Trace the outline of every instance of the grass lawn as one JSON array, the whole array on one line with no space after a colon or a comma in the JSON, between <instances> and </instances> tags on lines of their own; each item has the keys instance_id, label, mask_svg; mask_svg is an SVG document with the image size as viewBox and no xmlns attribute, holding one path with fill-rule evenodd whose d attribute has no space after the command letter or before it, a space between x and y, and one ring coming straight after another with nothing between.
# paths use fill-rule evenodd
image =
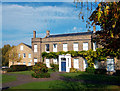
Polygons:
<instances>
[{"instance_id":1,"label":"grass lawn","mask_svg":"<svg viewBox=\"0 0 120 91\"><path fill-rule=\"evenodd\" d=\"M2 74L2 83L4 83L14 81L16 80L16 76L14 76Z\"/></svg>"},{"instance_id":2,"label":"grass lawn","mask_svg":"<svg viewBox=\"0 0 120 91\"><path fill-rule=\"evenodd\" d=\"M105 85L91 84L85 84L78 82L70 82L55 80L57 81L53 81L39 82L34 82L25 84L10 88L11 89L71 89L75 90L80 89L82 90L87 89L120 89L119 86L111 85Z\"/></svg>"},{"instance_id":3,"label":"grass lawn","mask_svg":"<svg viewBox=\"0 0 120 91\"><path fill-rule=\"evenodd\" d=\"M17 74L30 75L35 72L31 71L19 71L17 72L8 72L10 73Z\"/></svg>"},{"instance_id":4,"label":"grass lawn","mask_svg":"<svg viewBox=\"0 0 120 91\"><path fill-rule=\"evenodd\" d=\"M19 71L17 72L8 72L10 73L17 74L30 75L35 72L31 71ZM50 68L48 71L49 74L50 72L50 74L54 72L54 70L53 72Z\"/></svg>"},{"instance_id":5,"label":"grass lawn","mask_svg":"<svg viewBox=\"0 0 120 91\"><path fill-rule=\"evenodd\" d=\"M68 73L60 74L63 76L67 78L70 78L80 80L92 81L103 82L110 82L114 84L120 84L120 76L112 76L106 75L96 74L92 74L84 72L80 72L76 73Z\"/></svg>"}]
</instances>

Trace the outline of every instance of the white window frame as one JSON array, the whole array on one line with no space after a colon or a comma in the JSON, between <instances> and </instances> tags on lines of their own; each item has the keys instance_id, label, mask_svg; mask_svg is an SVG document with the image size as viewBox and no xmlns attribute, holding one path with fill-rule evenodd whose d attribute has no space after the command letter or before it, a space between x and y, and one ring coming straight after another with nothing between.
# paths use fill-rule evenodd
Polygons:
<instances>
[{"instance_id":1,"label":"white window frame","mask_svg":"<svg viewBox=\"0 0 120 91\"><path fill-rule=\"evenodd\" d=\"M67 43L63 43L63 51L66 51L64 52L68 51L68 44Z\"/></svg>"},{"instance_id":2,"label":"white window frame","mask_svg":"<svg viewBox=\"0 0 120 91\"><path fill-rule=\"evenodd\" d=\"M74 68L79 68L79 59L77 58L74 59L74 65L73 64ZM76 64L76 63L78 63ZM77 61L77 62L76 61Z\"/></svg>"},{"instance_id":3,"label":"white window frame","mask_svg":"<svg viewBox=\"0 0 120 91\"><path fill-rule=\"evenodd\" d=\"M93 51L96 51L97 46L95 41L93 44Z\"/></svg>"},{"instance_id":4,"label":"white window frame","mask_svg":"<svg viewBox=\"0 0 120 91\"><path fill-rule=\"evenodd\" d=\"M16 64L20 65L22 63L19 62Z\"/></svg>"},{"instance_id":5,"label":"white window frame","mask_svg":"<svg viewBox=\"0 0 120 91\"><path fill-rule=\"evenodd\" d=\"M73 49L74 51L78 51L79 44L78 43L74 43L73 45Z\"/></svg>"},{"instance_id":6,"label":"white window frame","mask_svg":"<svg viewBox=\"0 0 120 91\"><path fill-rule=\"evenodd\" d=\"M35 59L34 57L34 66L36 62L37 63L38 62L36 57Z\"/></svg>"},{"instance_id":7,"label":"white window frame","mask_svg":"<svg viewBox=\"0 0 120 91\"><path fill-rule=\"evenodd\" d=\"M98 69L99 68L98 61L99 60L95 60L94 67L96 69Z\"/></svg>"},{"instance_id":8,"label":"white window frame","mask_svg":"<svg viewBox=\"0 0 120 91\"><path fill-rule=\"evenodd\" d=\"M20 48L20 50L23 50L23 45L21 45Z\"/></svg>"},{"instance_id":9,"label":"white window frame","mask_svg":"<svg viewBox=\"0 0 120 91\"><path fill-rule=\"evenodd\" d=\"M110 71L114 72L115 70L115 66L114 59L112 58L107 58L107 71L108 71L112 72ZM108 69L111 67L112 67L112 69Z\"/></svg>"},{"instance_id":10,"label":"white window frame","mask_svg":"<svg viewBox=\"0 0 120 91\"><path fill-rule=\"evenodd\" d=\"M28 62L28 66L31 66L31 62ZM30 63L30 64L29 65L29 63Z\"/></svg>"},{"instance_id":11,"label":"white window frame","mask_svg":"<svg viewBox=\"0 0 120 91\"><path fill-rule=\"evenodd\" d=\"M53 44L53 52L57 52L57 44ZM56 45L56 49L55 47Z\"/></svg>"},{"instance_id":12,"label":"white window frame","mask_svg":"<svg viewBox=\"0 0 120 91\"><path fill-rule=\"evenodd\" d=\"M37 44L34 44L34 52L37 52Z\"/></svg>"},{"instance_id":13,"label":"white window frame","mask_svg":"<svg viewBox=\"0 0 120 91\"><path fill-rule=\"evenodd\" d=\"M84 42L83 45L83 50L87 51L88 49L88 42Z\"/></svg>"},{"instance_id":14,"label":"white window frame","mask_svg":"<svg viewBox=\"0 0 120 91\"><path fill-rule=\"evenodd\" d=\"M46 65L49 69L50 65L50 59L46 59ZM48 65L48 63L49 63L49 64Z\"/></svg>"},{"instance_id":15,"label":"white window frame","mask_svg":"<svg viewBox=\"0 0 120 91\"><path fill-rule=\"evenodd\" d=\"M24 65L26 65L26 62L23 62Z\"/></svg>"},{"instance_id":16,"label":"white window frame","mask_svg":"<svg viewBox=\"0 0 120 91\"><path fill-rule=\"evenodd\" d=\"M45 44L45 51L48 52L50 51L50 44ZM47 50L47 45L49 45L49 49L48 47L49 51L47 51Z\"/></svg>"},{"instance_id":17,"label":"white window frame","mask_svg":"<svg viewBox=\"0 0 120 91\"><path fill-rule=\"evenodd\" d=\"M29 61L32 62L32 59Z\"/></svg>"},{"instance_id":18,"label":"white window frame","mask_svg":"<svg viewBox=\"0 0 120 91\"><path fill-rule=\"evenodd\" d=\"M57 64L57 59L53 59L53 63L56 64Z\"/></svg>"},{"instance_id":19,"label":"white window frame","mask_svg":"<svg viewBox=\"0 0 120 91\"><path fill-rule=\"evenodd\" d=\"M31 58L31 53L30 54L29 52L28 57Z\"/></svg>"}]
</instances>

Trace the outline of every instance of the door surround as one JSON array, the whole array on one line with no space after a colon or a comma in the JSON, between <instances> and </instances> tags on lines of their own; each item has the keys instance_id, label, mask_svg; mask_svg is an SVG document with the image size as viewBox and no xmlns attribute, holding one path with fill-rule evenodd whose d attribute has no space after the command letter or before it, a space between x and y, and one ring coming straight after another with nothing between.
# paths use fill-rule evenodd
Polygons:
<instances>
[{"instance_id":1,"label":"door surround","mask_svg":"<svg viewBox=\"0 0 120 91\"><path fill-rule=\"evenodd\" d=\"M64 55L63 53L63 55L59 55L59 72L61 72L61 58L65 58L66 60L66 72L70 72L71 64L71 55L69 54Z\"/></svg>"}]
</instances>

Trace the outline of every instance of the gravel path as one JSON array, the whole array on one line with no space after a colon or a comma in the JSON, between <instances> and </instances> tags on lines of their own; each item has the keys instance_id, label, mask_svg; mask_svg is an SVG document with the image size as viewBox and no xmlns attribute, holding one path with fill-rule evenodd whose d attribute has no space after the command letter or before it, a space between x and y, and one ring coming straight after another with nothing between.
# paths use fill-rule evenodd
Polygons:
<instances>
[{"instance_id":1,"label":"gravel path","mask_svg":"<svg viewBox=\"0 0 120 91\"><path fill-rule=\"evenodd\" d=\"M6 73L6 75L13 75L17 76L17 80L15 81L4 83L2 83L2 88L5 89L16 86L27 83L34 82L46 81L59 80L61 79L60 74L62 74L62 72L54 72L53 74L52 72L50 78L32 78L32 76L30 75L14 74L10 73Z\"/></svg>"}]
</instances>

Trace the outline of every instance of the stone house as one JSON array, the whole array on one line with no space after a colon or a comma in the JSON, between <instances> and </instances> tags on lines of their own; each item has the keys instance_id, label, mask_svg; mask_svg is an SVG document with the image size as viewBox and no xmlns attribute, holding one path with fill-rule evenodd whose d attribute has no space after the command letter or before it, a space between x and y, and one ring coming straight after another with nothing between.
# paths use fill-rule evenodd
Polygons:
<instances>
[{"instance_id":1,"label":"stone house","mask_svg":"<svg viewBox=\"0 0 120 91\"><path fill-rule=\"evenodd\" d=\"M10 60L9 61L9 67L12 65L23 65L30 66L34 65L34 63L32 59L33 58L33 54L32 47L24 43L21 43L14 48L12 49L15 50L16 50L19 57L21 57L21 60L17 62L18 61Z\"/></svg>"},{"instance_id":2,"label":"stone house","mask_svg":"<svg viewBox=\"0 0 120 91\"><path fill-rule=\"evenodd\" d=\"M36 31L33 31L32 45L33 53L34 51L33 56L34 63L35 62L40 62L44 61L42 59L42 52L47 52L47 53L51 52L68 51L74 50L75 51L79 51L93 49L95 50L95 44L91 42L93 32L86 32L74 33L62 34L50 35L50 31L46 31L46 36L43 38L37 38L36 35ZM57 59L45 59L44 63L48 66L46 67L50 67L50 63L60 64L59 65L59 71L64 71L69 72L71 67L73 67L79 70L84 71L85 71L85 70L87 66L87 62L84 58L80 57L72 58L71 55L67 54L68 55L59 55L59 58Z\"/></svg>"}]
</instances>

